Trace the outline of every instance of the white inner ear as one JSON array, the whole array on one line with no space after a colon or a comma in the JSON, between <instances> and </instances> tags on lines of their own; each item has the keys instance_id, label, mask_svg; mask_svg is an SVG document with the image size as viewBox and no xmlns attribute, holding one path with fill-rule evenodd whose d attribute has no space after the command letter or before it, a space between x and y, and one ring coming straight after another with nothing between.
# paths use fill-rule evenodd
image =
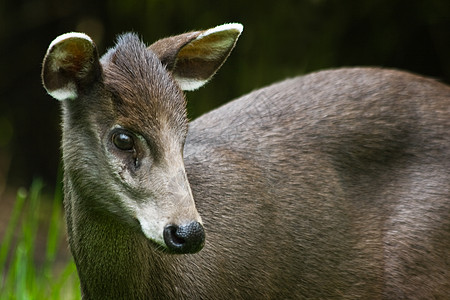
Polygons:
<instances>
[{"instance_id":1,"label":"white inner ear","mask_svg":"<svg viewBox=\"0 0 450 300\"><path fill-rule=\"evenodd\" d=\"M53 40L49 46L47 53L48 52L49 52L51 48L52 48L57 44L64 40L71 38L80 38L88 40L91 44L94 44L93 40L87 35L83 33L77 32L69 32L71 33L66 33L59 36Z\"/></svg>"},{"instance_id":2,"label":"white inner ear","mask_svg":"<svg viewBox=\"0 0 450 300\"><path fill-rule=\"evenodd\" d=\"M89 43L94 44L94 43L91 38L87 35L83 33L73 32L69 33L67 33L59 36L52 41L47 51L47 55L48 55L50 51L54 48L54 46L64 41L65 40L72 38L77 38L87 40ZM53 61L58 62L63 61L67 57L67 53L64 51L56 51L59 49L54 49L52 55L54 57ZM51 65L51 69L54 71L58 71L59 65L55 63Z\"/></svg>"},{"instance_id":3,"label":"white inner ear","mask_svg":"<svg viewBox=\"0 0 450 300\"><path fill-rule=\"evenodd\" d=\"M48 94L52 96L54 98L60 101L72 99L76 99L78 95L75 85L73 82L69 83L63 88L51 91L47 90Z\"/></svg>"},{"instance_id":4,"label":"white inner ear","mask_svg":"<svg viewBox=\"0 0 450 300\"><path fill-rule=\"evenodd\" d=\"M243 30L243 25L239 23L227 23L229 24L224 24L207 30L201 34L196 38L197 40L201 38L218 32L230 30L235 30L239 32L239 34L241 34Z\"/></svg>"},{"instance_id":5,"label":"white inner ear","mask_svg":"<svg viewBox=\"0 0 450 300\"><path fill-rule=\"evenodd\" d=\"M206 47L216 50L210 52L209 55L202 56L202 59L207 60L215 60L222 55L222 51L228 48L234 44L237 38L225 39L219 39L214 43L207 43L202 47ZM198 36L192 43L193 47L199 47L197 41L201 42L202 39L208 36L225 31L236 31L239 33L238 36L242 33L243 29L243 25L238 23L230 23L228 24L224 24L207 30ZM209 79L204 80L192 78L186 78L178 76L175 73L175 78L179 85L182 90L187 91L192 91L197 89L201 87L207 83Z\"/></svg>"},{"instance_id":6,"label":"white inner ear","mask_svg":"<svg viewBox=\"0 0 450 300\"><path fill-rule=\"evenodd\" d=\"M181 77L174 75L175 79L183 91L193 91L201 87L207 83L209 81L207 80L200 80L193 78L187 78Z\"/></svg>"},{"instance_id":7,"label":"white inner ear","mask_svg":"<svg viewBox=\"0 0 450 300\"><path fill-rule=\"evenodd\" d=\"M76 87L74 82L70 82L65 86L56 90L47 90L48 94L54 98L61 101L70 99L74 99L78 96ZM87 35L83 33L75 32L70 32L59 36L52 41L47 51L47 56L53 48L58 44L68 39L73 38L78 38L83 39L88 41L92 44L94 44L93 40ZM57 62L64 61L68 54L63 51L58 51L58 49L54 49L53 53L51 54L53 57L53 62L50 66L52 71L57 71L60 66Z\"/></svg>"},{"instance_id":8,"label":"white inner ear","mask_svg":"<svg viewBox=\"0 0 450 300\"><path fill-rule=\"evenodd\" d=\"M226 31L236 31L240 34L235 38L231 38L227 39L228 38L218 39L213 43L207 43L207 47L215 50L210 52L208 56L201 57L206 60L215 60L221 55L222 51L228 48L234 44L237 38L241 33L243 29L242 25L238 23L229 23L231 24L226 24L215 27L207 30L198 36L193 42L194 45L198 41L199 41L208 36L218 33Z\"/></svg>"}]
</instances>

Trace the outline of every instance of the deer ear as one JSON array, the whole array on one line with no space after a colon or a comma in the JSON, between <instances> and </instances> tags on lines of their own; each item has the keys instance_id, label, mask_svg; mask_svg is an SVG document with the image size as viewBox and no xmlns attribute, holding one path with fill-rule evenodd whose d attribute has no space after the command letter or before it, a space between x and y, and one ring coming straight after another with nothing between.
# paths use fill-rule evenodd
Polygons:
<instances>
[{"instance_id":1,"label":"deer ear","mask_svg":"<svg viewBox=\"0 0 450 300\"><path fill-rule=\"evenodd\" d=\"M101 69L96 46L90 37L82 33L67 33L56 38L50 45L44 58L42 70L42 79L44 87L51 96L58 100L74 99L78 97L80 90L85 88L98 79L101 73Z\"/></svg>"},{"instance_id":2,"label":"deer ear","mask_svg":"<svg viewBox=\"0 0 450 300\"><path fill-rule=\"evenodd\" d=\"M163 39L156 42L149 47L160 59L162 63L166 65L167 69L172 72L173 76L179 84L182 90L194 90L204 85L217 71L222 65L228 57L243 29L243 25L236 23L226 24L207 30L187 33L180 35Z\"/></svg>"}]
</instances>

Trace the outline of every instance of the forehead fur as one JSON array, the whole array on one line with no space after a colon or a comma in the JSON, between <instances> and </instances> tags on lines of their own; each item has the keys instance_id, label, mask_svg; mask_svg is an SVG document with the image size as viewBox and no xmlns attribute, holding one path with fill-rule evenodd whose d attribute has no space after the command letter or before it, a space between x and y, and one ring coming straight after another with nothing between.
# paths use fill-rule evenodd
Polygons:
<instances>
[{"instance_id":1,"label":"forehead fur","mask_svg":"<svg viewBox=\"0 0 450 300\"><path fill-rule=\"evenodd\" d=\"M144 43L134 34L130 33L119 36L115 47L109 50L102 58L105 87L112 92L114 105L119 119L126 123L121 125L136 127L141 130L147 129L154 130L162 127L167 128L172 128L179 132L185 133L187 125L186 108L184 95L171 76L154 53L146 47Z\"/></svg>"}]
</instances>

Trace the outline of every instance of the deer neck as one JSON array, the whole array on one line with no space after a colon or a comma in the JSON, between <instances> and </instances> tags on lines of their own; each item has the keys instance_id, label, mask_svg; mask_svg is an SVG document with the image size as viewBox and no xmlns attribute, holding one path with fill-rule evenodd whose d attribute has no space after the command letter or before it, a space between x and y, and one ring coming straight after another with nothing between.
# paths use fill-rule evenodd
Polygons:
<instances>
[{"instance_id":1,"label":"deer neck","mask_svg":"<svg viewBox=\"0 0 450 300\"><path fill-rule=\"evenodd\" d=\"M65 206L69 237L70 247L76 263L82 289L83 299L112 299L121 298L134 299L155 298L159 295L167 295L167 278L172 278L171 256L162 254L156 251L154 246L136 228L124 223L116 216L93 210L91 199L85 199L71 189L66 187L65 198ZM70 187L70 183L66 181L66 185Z\"/></svg>"}]
</instances>

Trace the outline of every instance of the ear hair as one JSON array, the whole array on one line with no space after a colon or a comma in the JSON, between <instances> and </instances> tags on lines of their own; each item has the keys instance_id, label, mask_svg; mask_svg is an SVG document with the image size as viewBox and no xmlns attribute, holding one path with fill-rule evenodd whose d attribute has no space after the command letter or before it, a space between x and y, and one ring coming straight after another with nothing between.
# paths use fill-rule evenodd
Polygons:
<instances>
[{"instance_id":1,"label":"ear hair","mask_svg":"<svg viewBox=\"0 0 450 300\"><path fill-rule=\"evenodd\" d=\"M242 25L238 23L232 23L219 26L203 31L191 32L176 36L163 39L151 45L149 49L156 53L162 62L173 75L183 90L194 90L202 86L212 78L228 57L243 29Z\"/></svg>"},{"instance_id":2,"label":"ear hair","mask_svg":"<svg viewBox=\"0 0 450 300\"><path fill-rule=\"evenodd\" d=\"M96 46L90 37L83 33L70 32L59 36L51 42L43 61L42 74L42 80L45 88L50 95L58 100L74 99L78 97L79 89L95 80L101 72Z\"/></svg>"}]
</instances>

